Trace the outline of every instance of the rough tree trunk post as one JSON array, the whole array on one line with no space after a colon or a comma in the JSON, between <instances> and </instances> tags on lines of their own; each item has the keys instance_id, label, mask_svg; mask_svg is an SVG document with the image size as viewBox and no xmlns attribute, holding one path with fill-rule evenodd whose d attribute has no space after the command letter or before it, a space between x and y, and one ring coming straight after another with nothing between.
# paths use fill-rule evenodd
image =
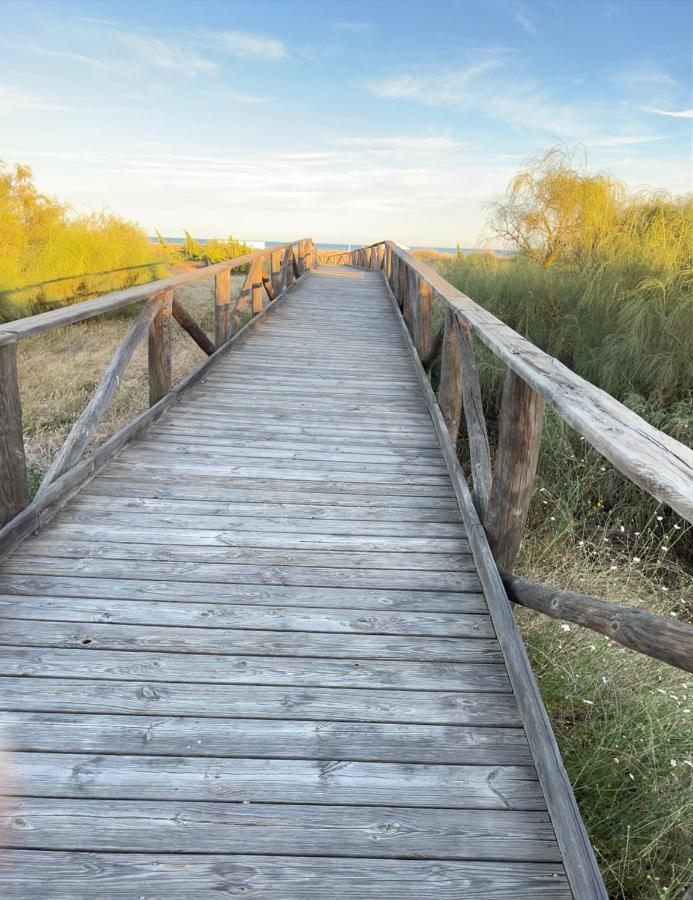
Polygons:
<instances>
[{"instance_id":1,"label":"rough tree trunk post","mask_svg":"<svg viewBox=\"0 0 693 900\"><path fill-rule=\"evenodd\" d=\"M24 444L23 440L21 403L18 386L16 359L16 338L0 336L0 526L5 524L29 504Z\"/></svg>"},{"instance_id":2,"label":"rough tree trunk post","mask_svg":"<svg viewBox=\"0 0 693 900\"><path fill-rule=\"evenodd\" d=\"M215 343L218 348L228 340L231 335L231 274L230 270L226 270L219 273L215 276Z\"/></svg>"},{"instance_id":3,"label":"rough tree trunk post","mask_svg":"<svg viewBox=\"0 0 693 900\"><path fill-rule=\"evenodd\" d=\"M257 257L251 265L252 279L251 307L253 317L263 310L263 282L262 257Z\"/></svg>"},{"instance_id":4,"label":"rough tree trunk post","mask_svg":"<svg viewBox=\"0 0 693 900\"><path fill-rule=\"evenodd\" d=\"M270 277L275 298L282 292L281 275L282 251L279 251L272 251L270 258L270 265L271 273Z\"/></svg>"},{"instance_id":5,"label":"rough tree trunk post","mask_svg":"<svg viewBox=\"0 0 693 900\"><path fill-rule=\"evenodd\" d=\"M440 384L438 394L438 402L445 421L452 444L456 447L458 438L462 407L462 385L459 334L455 315L451 309L447 306L445 316Z\"/></svg>"},{"instance_id":6,"label":"rough tree trunk post","mask_svg":"<svg viewBox=\"0 0 693 900\"><path fill-rule=\"evenodd\" d=\"M499 426L498 446L491 490L484 524L492 552L501 571L511 575L520 545L530 502L538 459L543 425L545 402L525 381L509 369L504 384Z\"/></svg>"},{"instance_id":7,"label":"rough tree trunk post","mask_svg":"<svg viewBox=\"0 0 693 900\"><path fill-rule=\"evenodd\" d=\"M168 393L171 387L171 328L172 306L172 291L168 290L161 295L161 304L157 314L149 327L148 344L149 370L149 402L151 407Z\"/></svg>"},{"instance_id":8,"label":"rough tree trunk post","mask_svg":"<svg viewBox=\"0 0 693 900\"><path fill-rule=\"evenodd\" d=\"M412 336L420 359L425 358L430 350L432 326L432 292L430 286L421 278L414 274L414 282L412 286L415 290L414 314L414 332Z\"/></svg>"}]
</instances>

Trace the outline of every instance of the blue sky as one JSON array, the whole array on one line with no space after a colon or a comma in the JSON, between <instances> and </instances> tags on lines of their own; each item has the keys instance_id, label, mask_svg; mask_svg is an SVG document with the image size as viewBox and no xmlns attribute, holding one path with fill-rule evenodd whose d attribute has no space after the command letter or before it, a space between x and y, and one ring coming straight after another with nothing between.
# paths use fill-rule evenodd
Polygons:
<instances>
[{"instance_id":1,"label":"blue sky","mask_svg":"<svg viewBox=\"0 0 693 900\"><path fill-rule=\"evenodd\" d=\"M232 234L248 239L290 239L309 234L319 240L365 242L388 236L405 244L471 246L487 241L485 204L498 198L525 158L561 142L585 145L591 168L606 169L632 186L652 186L680 193L691 190L691 78L692 4L687 0L570 2L554 0L499 0L447 2L203 2L0 2L0 159L31 164L41 190L69 200L78 211L105 207L172 236L187 228L199 237Z\"/></svg>"}]
</instances>

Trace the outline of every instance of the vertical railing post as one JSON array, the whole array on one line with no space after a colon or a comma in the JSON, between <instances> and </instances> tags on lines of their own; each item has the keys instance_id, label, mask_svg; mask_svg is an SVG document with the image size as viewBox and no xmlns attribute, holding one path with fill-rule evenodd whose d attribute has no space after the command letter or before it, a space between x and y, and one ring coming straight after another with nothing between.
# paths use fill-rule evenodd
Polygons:
<instances>
[{"instance_id":1,"label":"vertical railing post","mask_svg":"<svg viewBox=\"0 0 693 900\"><path fill-rule=\"evenodd\" d=\"M459 330L456 326L455 315L449 306L446 309L444 331L440 381L438 395L438 402L445 421L452 444L456 447L459 431L462 407L462 380L461 376Z\"/></svg>"},{"instance_id":2,"label":"vertical railing post","mask_svg":"<svg viewBox=\"0 0 693 900\"><path fill-rule=\"evenodd\" d=\"M297 260L298 274L300 277L305 271L305 242L301 240L298 244Z\"/></svg>"},{"instance_id":3,"label":"vertical railing post","mask_svg":"<svg viewBox=\"0 0 693 900\"><path fill-rule=\"evenodd\" d=\"M499 569L507 574L512 572L521 541L530 503L538 460L544 418L545 402L516 372L508 370L504 384L500 417L498 445L490 495L484 523L490 546Z\"/></svg>"},{"instance_id":4,"label":"vertical railing post","mask_svg":"<svg viewBox=\"0 0 693 900\"><path fill-rule=\"evenodd\" d=\"M25 452L23 439L21 402L18 385L16 357L16 339L13 335L0 336L0 527L4 525L29 504L27 481Z\"/></svg>"},{"instance_id":5,"label":"vertical railing post","mask_svg":"<svg viewBox=\"0 0 693 900\"><path fill-rule=\"evenodd\" d=\"M219 347L228 340L231 334L231 270L225 270L215 275L215 346Z\"/></svg>"},{"instance_id":6,"label":"vertical railing post","mask_svg":"<svg viewBox=\"0 0 693 900\"><path fill-rule=\"evenodd\" d=\"M168 290L159 295L160 302L158 312L149 326L148 347L149 369L149 402L151 407L168 393L171 387L171 339L172 291Z\"/></svg>"},{"instance_id":7,"label":"vertical railing post","mask_svg":"<svg viewBox=\"0 0 693 900\"><path fill-rule=\"evenodd\" d=\"M270 258L270 279L275 298L282 291L281 278L281 272L282 250L277 251L272 251Z\"/></svg>"},{"instance_id":8,"label":"vertical railing post","mask_svg":"<svg viewBox=\"0 0 693 900\"><path fill-rule=\"evenodd\" d=\"M413 297L414 327L412 336L420 359L424 358L430 350L432 335L432 292L430 286L419 276L415 274L411 286L411 292Z\"/></svg>"},{"instance_id":9,"label":"vertical railing post","mask_svg":"<svg viewBox=\"0 0 693 900\"><path fill-rule=\"evenodd\" d=\"M251 309L253 317L263 310L263 274L262 267L263 259L259 255L251 264L252 281L251 292Z\"/></svg>"}]
</instances>

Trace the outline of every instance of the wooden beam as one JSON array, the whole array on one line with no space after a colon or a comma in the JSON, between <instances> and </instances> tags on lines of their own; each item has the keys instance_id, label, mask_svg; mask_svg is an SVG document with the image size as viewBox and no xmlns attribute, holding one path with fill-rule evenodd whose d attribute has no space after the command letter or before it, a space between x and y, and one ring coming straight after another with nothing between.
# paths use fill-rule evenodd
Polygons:
<instances>
[{"instance_id":1,"label":"wooden beam","mask_svg":"<svg viewBox=\"0 0 693 900\"><path fill-rule=\"evenodd\" d=\"M16 339L12 337L0 337L0 527L9 521L29 503L22 424L22 410L18 384L16 358Z\"/></svg>"},{"instance_id":2,"label":"wooden beam","mask_svg":"<svg viewBox=\"0 0 693 900\"><path fill-rule=\"evenodd\" d=\"M469 448L474 501L479 517L483 522L487 509L492 483L492 471L489 444L478 372L469 328L455 316L455 322L458 332L458 341L462 380L463 404Z\"/></svg>"},{"instance_id":3,"label":"wooden beam","mask_svg":"<svg viewBox=\"0 0 693 900\"><path fill-rule=\"evenodd\" d=\"M96 427L108 408L120 382L123 373L140 341L148 331L158 312L162 301L160 295L150 299L141 311L139 316L114 354L89 402L73 425L65 442L49 468L37 493L37 499L41 498L52 483L75 465L91 441Z\"/></svg>"},{"instance_id":4,"label":"wooden beam","mask_svg":"<svg viewBox=\"0 0 693 900\"><path fill-rule=\"evenodd\" d=\"M426 374L430 375L432 369L435 362L440 355L442 351L445 327L443 323L432 340L430 348L427 354L421 361Z\"/></svg>"},{"instance_id":5,"label":"wooden beam","mask_svg":"<svg viewBox=\"0 0 693 900\"><path fill-rule=\"evenodd\" d=\"M425 358L429 351L431 343L432 317L432 291L425 281L412 271L411 283L413 303L413 340L420 358Z\"/></svg>"},{"instance_id":6,"label":"wooden beam","mask_svg":"<svg viewBox=\"0 0 693 900\"><path fill-rule=\"evenodd\" d=\"M208 356L214 354L215 346L203 329L198 324L181 303L174 299L172 305L172 314L174 318L178 323L193 339L197 344Z\"/></svg>"},{"instance_id":7,"label":"wooden beam","mask_svg":"<svg viewBox=\"0 0 693 900\"><path fill-rule=\"evenodd\" d=\"M282 261L283 252L280 250L273 250L270 256L270 277L274 298L283 290L281 279Z\"/></svg>"},{"instance_id":8,"label":"wooden beam","mask_svg":"<svg viewBox=\"0 0 693 900\"><path fill-rule=\"evenodd\" d=\"M149 328L148 341L149 397L150 406L154 405L170 391L172 380L171 326L172 306L172 291L168 290L159 296L160 303L158 311Z\"/></svg>"},{"instance_id":9,"label":"wooden beam","mask_svg":"<svg viewBox=\"0 0 693 900\"><path fill-rule=\"evenodd\" d=\"M510 575L502 574L503 581L511 601L549 616L589 628L629 648L674 666L693 674L693 626L671 619L664 618L644 610L627 607L571 591L556 588Z\"/></svg>"},{"instance_id":10,"label":"wooden beam","mask_svg":"<svg viewBox=\"0 0 693 900\"><path fill-rule=\"evenodd\" d=\"M263 277L262 258L257 258L251 265L250 273L252 277L251 298L251 309L253 317L263 310Z\"/></svg>"},{"instance_id":11,"label":"wooden beam","mask_svg":"<svg viewBox=\"0 0 693 900\"><path fill-rule=\"evenodd\" d=\"M446 424L451 442L456 448L462 409L462 382L460 358L461 354L459 342L460 336L459 329L456 324L456 318L451 309L447 307L445 319L442 355L441 375L438 396L438 402Z\"/></svg>"},{"instance_id":12,"label":"wooden beam","mask_svg":"<svg viewBox=\"0 0 693 900\"><path fill-rule=\"evenodd\" d=\"M513 568L522 537L534 483L543 426L545 402L522 378L509 369L504 384L499 426L498 446L491 490L484 523L490 546L499 569L510 574Z\"/></svg>"},{"instance_id":13,"label":"wooden beam","mask_svg":"<svg viewBox=\"0 0 693 900\"><path fill-rule=\"evenodd\" d=\"M228 340L231 334L231 274L229 269L218 273L215 277L215 345L219 347Z\"/></svg>"},{"instance_id":14,"label":"wooden beam","mask_svg":"<svg viewBox=\"0 0 693 900\"><path fill-rule=\"evenodd\" d=\"M437 271L388 240L387 246L394 257L403 259L420 274L438 296L456 311L479 339L511 369L525 381L572 427L612 463L615 468L659 500L668 504L687 520L693 522L693 450L648 423L604 391L591 384L545 353L446 281Z\"/></svg>"}]
</instances>

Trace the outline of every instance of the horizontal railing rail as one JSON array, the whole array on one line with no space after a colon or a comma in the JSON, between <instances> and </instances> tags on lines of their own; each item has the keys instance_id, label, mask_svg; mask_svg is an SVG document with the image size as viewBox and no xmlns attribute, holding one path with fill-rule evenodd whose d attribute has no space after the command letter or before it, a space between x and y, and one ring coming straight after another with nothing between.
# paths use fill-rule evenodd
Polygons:
<instances>
[{"instance_id":1,"label":"horizontal railing rail","mask_svg":"<svg viewBox=\"0 0 693 900\"><path fill-rule=\"evenodd\" d=\"M604 391L589 383L527 340L444 279L437 271L389 240L348 251L319 252L321 263L383 270L425 372L429 376L436 359L442 358L437 400L452 446L456 447L463 414L466 425L474 505L510 599L529 608L585 626L628 647L688 671L693 671L693 627L649 613L513 577L512 573L525 526L536 473L546 404L630 480L693 523L693 450L655 428ZM471 336L475 335L507 366L501 406L494 466L492 462L479 378ZM432 335L432 306L434 296L445 305L445 323Z\"/></svg>"},{"instance_id":2,"label":"horizontal railing rail","mask_svg":"<svg viewBox=\"0 0 693 900\"><path fill-rule=\"evenodd\" d=\"M238 334L245 317L252 319L262 313L266 304L278 300L295 281L317 265L317 251L311 238L306 238L283 245L255 251L233 259L110 293L99 298L13 321L0 325L0 528L0 552L12 545L17 535L26 533L30 523L38 522L49 503L54 507L61 495L54 488L60 481L73 487L67 476L76 468L93 439L96 427L108 409L125 370L140 342L148 335L149 377L149 400L151 408L163 409L162 402L177 395L172 386L171 319L175 320L210 358ZM23 435L21 399L17 375L17 342L69 325L84 321L143 302L144 306L113 356L87 405L72 427L65 442L45 475L30 509ZM175 288L214 278L214 341L210 338L173 294ZM242 266L249 267L238 297L232 303L231 288L231 271ZM12 526L21 515L22 522Z\"/></svg>"}]
</instances>

